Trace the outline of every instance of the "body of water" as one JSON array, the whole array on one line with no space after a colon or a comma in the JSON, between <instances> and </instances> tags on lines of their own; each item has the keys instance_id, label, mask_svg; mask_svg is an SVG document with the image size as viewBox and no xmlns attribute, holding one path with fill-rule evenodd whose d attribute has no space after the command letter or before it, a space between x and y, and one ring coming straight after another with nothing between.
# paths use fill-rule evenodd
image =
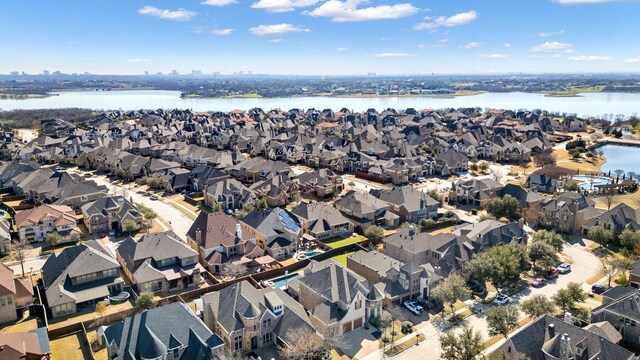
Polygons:
<instances>
[{"instance_id":1,"label":"body of water","mask_svg":"<svg viewBox=\"0 0 640 360\"><path fill-rule=\"evenodd\" d=\"M335 109L347 108L354 111L364 111L369 108L374 108L379 111L389 108L403 109L407 108L426 109L424 108L471 107L507 109L541 109L560 112L575 113L581 116L599 116L605 114L623 114L628 116L640 111L640 94L622 93L586 93L578 97L547 97L542 94L526 93L487 93L471 96L464 96L449 98L408 97L339 98L333 97L248 98L233 98L229 99L215 98L180 98L180 92L159 90L132 90L130 91L94 91L62 92L50 97L18 100L12 99L0 99L0 109L5 110L78 107L99 110L123 110L188 108L197 111L221 111L225 112L236 109L247 109L259 107L266 111L276 108L287 110L294 108Z\"/></svg>"},{"instance_id":2,"label":"body of water","mask_svg":"<svg viewBox=\"0 0 640 360\"><path fill-rule=\"evenodd\" d=\"M606 173L611 172L612 176L615 176L614 170L621 169L627 172L633 171L637 174L640 174L640 164L638 160L640 157L640 147L622 145L612 144L607 144L596 149L597 152L601 151L607 160L601 167L602 171Z\"/></svg>"}]
</instances>

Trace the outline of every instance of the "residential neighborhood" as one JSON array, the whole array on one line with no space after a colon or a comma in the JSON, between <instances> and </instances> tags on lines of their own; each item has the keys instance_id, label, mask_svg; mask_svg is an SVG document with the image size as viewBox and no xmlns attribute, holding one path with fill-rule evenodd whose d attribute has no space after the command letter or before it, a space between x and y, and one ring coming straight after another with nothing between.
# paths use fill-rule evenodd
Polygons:
<instances>
[{"instance_id":1,"label":"residential neighborhood","mask_svg":"<svg viewBox=\"0 0 640 360\"><path fill-rule=\"evenodd\" d=\"M477 108L368 110L328 109L265 110L257 108L227 112L195 112L188 110L107 111L78 123L53 118L43 121L31 141L22 142L6 135L0 145L0 323L0 355L11 352L10 358L58 358L60 345L75 347L79 358L106 359L378 359L384 356L402 359L523 359L637 359L640 285L640 213L636 204L638 173L632 168L607 173L598 169L606 160L597 149L615 141L598 122L572 117L559 119L543 111L482 110ZM626 139L629 146L640 146L640 140Z\"/></svg>"}]
</instances>

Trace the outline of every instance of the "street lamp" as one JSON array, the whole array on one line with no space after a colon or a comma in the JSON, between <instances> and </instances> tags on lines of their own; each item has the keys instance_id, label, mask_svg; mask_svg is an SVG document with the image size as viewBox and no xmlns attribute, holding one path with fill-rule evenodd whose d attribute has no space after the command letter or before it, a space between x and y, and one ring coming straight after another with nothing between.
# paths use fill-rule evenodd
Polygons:
<instances>
[{"instance_id":1,"label":"street lamp","mask_svg":"<svg viewBox=\"0 0 640 360\"><path fill-rule=\"evenodd\" d=\"M33 267L30 267L30 271L29 276L30 274L30 280L33 288L34 286L32 277L33 273Z\"/></svg>"},{"instance_id":2,"label":"street lamp","mask_svg":"<svg viewBox=\"0 0 640 360\"><path fill-rule=\"evenodd\" d=\"M419 345L420 335L418 334L414 335L416 336L416 346L417 346Z\"/></svg>"}]
</instances>

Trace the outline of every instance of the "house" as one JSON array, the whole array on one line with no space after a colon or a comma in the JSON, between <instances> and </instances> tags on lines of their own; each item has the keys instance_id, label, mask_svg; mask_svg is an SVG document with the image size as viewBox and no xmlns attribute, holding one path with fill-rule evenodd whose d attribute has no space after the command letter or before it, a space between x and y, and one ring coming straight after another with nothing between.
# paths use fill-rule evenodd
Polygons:
<instances>
[{"instance_id":1,"label":"house","mask_svg":"<svg viewBox=\"0 0 640 360\"><path fill-rule=\"evenodd\" d=\"M121 195L115 196L105 196L93 202L86 204L81 208L84 223L90 233L104 232L108 233L112 231L120 233L125 231L125 223L129 221L140 227L142 226L143 218L137 207Z\"/></svg>"},{"instance_id":2,"label":"house","mask_svg":"<svg viewBox=\"0 0 640 360\"><path fill-rule=\"evenodd\" d=\"M256 210L246 215L240 222L244 234L251 234L256 240L256 244L276 260L282 260L292 255L296 252L298 243L302 236L302 228L299 219L289 211L279 208L273 208L265 210Z\"/></svg>"},{"instance_id":3,"label":"house","mask_svg":"<svg viewBox=\"0 0 640 360\"><path fill-rule=\"evenodd\" d=\"M213 208L218 206L223 210L230 210L241 209L246 203L255 204L257 200L256 196L252 191L237 180L233 179L217 178L209 180L205 185L203 194L205 204Z\"/></svg>"},{"instance_id":4,"label":"house","mask_svg":"<svg viewBox=\"0 0 640 360\"><path fill-rule=\"evenodd\" d=\"M142 359L191 360L191 359L210 360L219 359L223 354L224 343L220 337L212 332L192 311L188 306L180 302L176 302L138 313L106 327L99 328L97 331L100 343L105 343L109 359L117 360Z\"/></svg>"},{"instance_id":5,"label":"house","mask_svg":"<svg viewBox=\"0 0 640 360\"><path fill-rule=\"evenodd\" d=\"M514 242L523 244L527 244L528 236L524 228L524 224L520 222L503 223L499 221L491 220L487 220L476 223L458 225L451 231L453 235L465 241L468 248L470 243L476 253L498 245L508 244Z\"/></svg>"},{"instance_id":6,"label":"house","mask_svg":"<svg viewBox=\"0 0 640 360\"><path fill-rule=\"evenodd\" d=\"M640 231L640 212L625 203L620 203L613 208L598 215L592 218L582 226L582 233L587 234L589 229L595 226L601 226L612 231L617 236L623 231L627 229L635 232Z\"/></svg>"},{"instance_id":7,"label":"house","mask_svg":"<svg viewBox=\"0 0 640 360\"><path fill-rule=\"evenodd\" d=\"M545 314L507 337L505 342L496 349L492 355L499 356L504 356L505 359L512 360L520 359L524 356L532 360L569 359L632 360L637 358L634 353L616 344L621 335L606 325L602 327L582 328Z\"/></svg>"},{"instance_id":8,"label":"house","mask_svg":"<svg viewBox=\"0 0 640 360\"><path fill-rule=\"evenodd\" d=\"M13 270L0 262L0 324L18 320L18 312L22 312L23 309L33 303L33 287L29 280L20 279L14 278L14 274Z\"/></svg>"},{"instance_id":9,"label":"house","mask_svg":"<svg viewBox=\"0 0 640 360\"><path fill-rule=\"evenodd\" d=\"M0 255L5 255L10 253L11 249L11 225L8 220L4 218L0 218Z\"/></svg>"},{"instance_id":10,"label":"house","mask_svg":"<svg viewBox=\"0 0 640 360\"><path fill-rule=\"evenodd\" d=\"M320 198L324 198L339 195L343 189L343 178L329 169L323 168L300 174L295 180L299 185L299 190L304 194Z\"/></svg>"},{"instance_id":11,"label":"house","mask_svg":"<svg viewBox=\"0 0 640 360\"><path fill-rule=\"evenodd\" d=\"M232 263L242 264L248 267L253 266L254 259L262 257L265 252L257 243L257 239L247 233L243 233L241 225L234 217L221 213L207 213L203 211L198 216L186 234L188 245L198 253L200 262L210 273L218 275L225 273L225 265Z\"/></svg>"},{"instance_id":12,"label":"house","mask_svg":"<svg viewBox=\"0 0 640 360\"><path fill-rule=\"evenodd\" d=\"M92 180L88 180L76 174L71 175L65 172L56 172L47 177L35 179L29 182L26 181L18 185L20 188L19 193L26 195L28 200L37 204L47 204L66 205L76 209L89 202L93 201L107 193L107 187L103 185L99 186Z\"/></svg>"},{"instance_id":13,"label":"house","mask_svg":"<svg viewBox=\"0 0 640 360\"><path fill-rule=\"evenodd\" d=\"M636 288L640 288L640 261L636 261L633 265L631 271L630 269L629 275L630 285Z\"/></svg>"},{"instance_id":14,"label":"house","mask_svg":"<svg viewBox=\"0 0 640 360\"><path fill-rule=\"evenodd\" d=\"M312 236L318 240L323 241L339 237L343 237L350 236L353 232L353 224L336 209L324 202L318 202L310 203L302 202L290 211L301 221L303 232Z\"/></svg>"},{"instance_id":15,"label":"house","mask_svg":"<svg viewBox=\"0 0 640 360\"><path fill-rule=\"evenodd\" d=\"M640 307L640 293L635 287L621 292L616 296L609 294L607 299L602 304L591 311L591 322L609 322L622 336L625 340L636 346L640 346Z\"/></svg>"},{"instance_id":16,"label":"house","mask_svg":"<svg viewBox=\"0 0 640 360\"><path fill-rule=\"evenodd\" d=\"M437 218L438 202L424 193L424 191L415 189L413 186L405 186L403 187L394 187L390 189L371 189L369 193L383 201L389 203L389 210L400 217L401 221L405 221L417 223L423 218Z\"/></svg>"},{"instance_id":17,"label":"house","mask_svg":"<svg viewBox=\"0 0 640 360\"><path fill-rule=\"evenodd\" d=\"M549 194L553 194L558 191L559 187L558 181L547 176L543 172L543 174L534 175L530 175L527 179L526 183L526 187L530 188L535 191Z\"/></svg>"},{"instance_id":18,"label":"house","mask_svg":"<svg viewBox=\"0 0 640 360\"><path fill-rule=\"evenodd\" d=\"M38 242L43 242L48 233L56 232L62 236L64 242L76 241L77 237L81 235L81 231L77 228L75 211L68 206L64 205L45 205L22 211L16 213L15 220L17 230L21 241Z\"/></svg>"},{"instance_id":19,"label":"house","mask_svg":"<svg viewBox=\"0 0 640 360\"><path fill-rule=\"evenodd\" d=\"M307 311L314 328L324 336L339 336L361 327L372 317L380 317L382 310L383 296L378 289L363 278L347 268L330 259L322 262L313 261L305 268L302 276L288 282L289 291Z\"/></svg>"},{"instance_id":20,"label":"house","mask_svg":"<svg viewBox=\"0 0 640 360\"><path fill-rule=\"evenodd\" d=\"M391 212L389 203L383 201L369 193L351 190L334 202L334 207L340 211L352 222L362 231L373 225L379 225L386 228L399 226L400 221L400 217L392 212Z\"/></svg>"},{"instance_id":21,"label":"house","mask_svg":"<svg viewBox=\"0 0 640 360\"><path fill-rule=\"evenodd\" d=\"M574 233L580 231L590 220L595 218L601 214L601 210L594 208L595 202L583 194L572 192L564 192L554 198L546 199L541 202L540 210L537 222L540 227L554 229L567 233Z\"/></svg>"},{"instance_id":22,"label":"house","mask_svg":"<svg viewBox=\"0 0 640 360\"><path fill-rule=\"evenodd\" d=\"M130 237L123 241L117 250L117 260L121 265L126 276L139 292L149 292L165 296L170 292L196 288L203 282L202 273L205 269L198 263L198 253L180 240L176 234L171 231L146 234L137 241Z\"/></svg>"},{"instance_id":23,"label":"house","mask_svg":"<svg viewBox=\"0 0 640 360\"><path fill-rule=\"evenodd\" d=\"M497 191L496 195L502 198L508 195L518 200L521 209L533 209L538 211L542 202L545 198L545 197L536 192L525 189L520 186L513 184L507 184L503 187Z\"/></svg>"},{"instance_id":24,"label":"house","mask_svg":"<svg viewBox=\"0 0 640 360\"><path fill-rule=\"evenodd\" d=\"M223 339L226 351L230 353L243 353L275 344L287 346L295 346L293 333L315 333L312 323L303 306L297 302L282 290L278 288L255 289L247 280L233 284L219 291L208 293L202 297L204 323L215 333Z\"/></svg>"},{"instance_id":25,"label":"house","mask_svg":"<svg viewBox=\"0 0 640 360\"><path fill-rule=\"evenodd\" d=\"M50 359L51 349L47 332L47 328L44 327L31 330L25 333L21 332L17 333L8 333L0 334L0 358L4 360L43 360Z\"/></svg>"},{"instance_id":26,"label":"house","mask_svg":"<svg viewBox=\"0 0 640 360\"><path fill-rule=\"evenodd\" d=\"M364 278L370 283L374 285L379 292L383 294L386 304L393 303L401 303L405 300L414 298L429 299L430 291L441 278L430 264L417 265L413 262L404 263L377 251L368 251L361 250L347 256L347 268Z\"/></svg>"},{"instance_id":27,"label":"house","mask_svg":"<svg viewBox=\"0 0 640 360\"><path fill-rule=\"evenodd\" d=\"M107 249L93 239L72 247L65 248L61 253L51 255L44 264L41 270L43 287L45 291L46 303L53 318L73 314L82 310L81 309L94 306L96 302L101 301L110 296L122 293L124 282L120 275L120 265Z\"/></svg>"},{"instance_id":28,"label":"house","mask_svg":"<svg viewBox=\"0 0 640 360\"><path fill-rule=\"evenodd\" d=\"M468 159L467 155L449 148L435 157L434 168L427 170L427 173L442 176L448 176L468 170Z\"/></svg>"},{"instance_id":29,"label":"house","mask_svg":"<svg viewBox=\"0 0 640 360\"><path fill-rule=\"evenodd\" d=\"M500 183L490 178L485 178L479 179L474 177L466 180L459 180L452 183L451 189L449 195L449 201L462 204L468 204L477 206L481 206L488 200L495 195L498 190L502 189L503 185Z\"/></svg>"}]
</instances>

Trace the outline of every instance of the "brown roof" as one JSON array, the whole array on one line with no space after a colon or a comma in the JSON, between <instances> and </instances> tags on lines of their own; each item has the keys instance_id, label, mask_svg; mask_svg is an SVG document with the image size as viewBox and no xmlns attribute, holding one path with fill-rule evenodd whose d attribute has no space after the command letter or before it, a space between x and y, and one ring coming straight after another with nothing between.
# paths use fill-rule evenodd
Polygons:
<instances>
[{"instance_id":1,"label":"brown roof","mask_svg":"<svg viewBox=\"0 0 640 360\"><path fill-rule=\"evenodd\" d=\"M13 270L5 265L0 263L0 296L3 296L11 294L16 294L16 290L15 285L13 278Z\"/></svg>"},{"instance_id":2,"label":"brown roof","mask_svg":"<svg viewBox=\"0 0 640 360\"><path fill-rule=\"evenodd\" d=\"M76 216L74 211L69 206L63 205L42 205L35 208L23 211L17 213L15 219L17 228L34 225L43 220L52 220L56 226L76 224Z\"/></svg>"},{"instance_id":3,"label":"brown roof","mask_svg":"<svg viewBox=\"0 0 640 360\"><path fill-rule=\"evenodd\" d=\"M12 353L16 353L21 355L32 354L42 355L41 353L38 335L34 333L9 333L5 334L0 334L0 347L4 348L3 353L10 349ZM9 359L16 358L14 359L24 358L24 356L8 357L0 356L3 359Z\"/></svg>"},{"instance_id":4,"label":"brown roof","mask_svg":"<svg viewBox=\"0 0 640 360\"><path fill-rule=\"evenodd\" d=\"M237 220L230 216L219 212L210 214L201 211L194 223L187 232L187 237L195 241L197 245L205 249L215 248L221 245L227 246L231 246L238 243L236 233L236 229L239 224ZM199 229L201 232L201 240L197 242L196 234ZM248 233L243 237L247 238Z\"/></svg>"}]
</instances>

